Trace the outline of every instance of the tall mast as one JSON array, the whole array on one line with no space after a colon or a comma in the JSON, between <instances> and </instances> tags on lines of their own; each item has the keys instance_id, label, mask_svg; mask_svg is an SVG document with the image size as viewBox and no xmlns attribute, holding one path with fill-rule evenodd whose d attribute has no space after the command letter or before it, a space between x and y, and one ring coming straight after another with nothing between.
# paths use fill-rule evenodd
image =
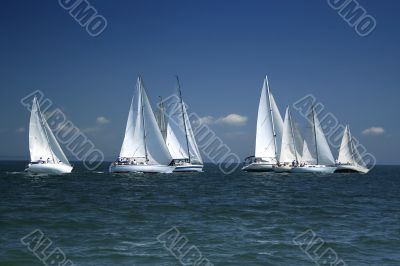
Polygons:
<instances>
[{"instance_id":1,"label":"tall mast","mask_svg":"<svg viewBox=\"0 0 400 266\"><path fill-rule=\"evenodd\" d=\"M44 118L41 112L39 103L38 102L36 96L34 99L35 103L37 106L38 110L38 114L40 118L40 122L41 120L43 130L45 133L46 138L47 142L47 146L49 150L52 157L54 163L56 163L52 149L51 149L49 140L46 127L45 128Z\"/></svg>"},{"instance_id":2,"label":"tall mast","mask_svg":"<svg viewBox=\"0 0 400 266\"><path fill-rule=\"evenodd\" d=\"M288 115L290 123L291 132L293 145L295 152L295 156L297 162L298 160L297 151L296 147L294 134L292 120L291 113L289 107L288 108Z\"/></svg>"},{"instance_id":3,"label":"tall mast","mask_svg":"<svg viewBox=\"0 0 400 266\"><path fill-rule=\"evenodd\" d=\"M141 107L142 119L142 123L144 132L143 136L145 152L145 158L147 164L148 159L148 155L146 141L146 128L144 116L144 107L143 96L143 92L142 79L140 75L139 77L139 90L141 102Z\"/></svg>"},{"instance_id":4,"label":"tall mast","mask_svg":"<svg viewBox=\"0 0 400 266\"><path fill-rule=\"evenodd\" d=\"M273 112L271 104L271 95L269 87L268 79L267 75L265 78L265 82L267 86L268 99L270 115L271 119L272 128L272 132L274 141L274 145L275 157L278 162L278 157L277 146L276 137L274 121L273 116Z\"/></svg>"},{"instance_id":5,"label":"tall mast","mask_svg":"<svg viewBox=\"0 0 400 266\"><path fill-rule=\"evenodd\" d=\"M164 110L163 99L160 95L159 98L160 99L159 106L159 116L158 120L160 129L163 137L165 140L166 132L165 121Z\"/></svg>"},{"instance_id":6,"label":"tall mast","mask_svg":"<svg viewBox=\"0 0 400 266\"><path fill-rule=\"evenodd\" d=\"M318 166L319 164L319 159L317 141L316 133L315 118L315 113L314 106L312 106L311 108L312 113L312 117L314 136L316 152L316 161Z\"/></svg>"},{"instance_id":7,"label":"tall mast","mask_svg":"<svg viewBox=\"0 0 400 266\"><path fill-rule=\"evenodd\" d=\"M184 104L183 102L182 95L180 87L180 84L178 76L176 76L178 88L178 90L181 106L181 110L183 122L185 133L187 148L189 162L191 162L190 153L188 137L186 123L184 108Z\"/></svg>"}]
</instances>

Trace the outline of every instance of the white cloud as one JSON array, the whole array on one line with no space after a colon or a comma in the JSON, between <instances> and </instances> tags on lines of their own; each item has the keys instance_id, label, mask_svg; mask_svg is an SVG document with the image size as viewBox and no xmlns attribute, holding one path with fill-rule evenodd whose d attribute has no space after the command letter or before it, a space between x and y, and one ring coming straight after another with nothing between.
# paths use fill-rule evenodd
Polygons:
<instances>
[{"instance_id":1,"label":"white cloud","mask_svg":"<svg viewBox=\"0 0 400 266\"><path fill-rule=\"evenodd\" d=\"M229 114L229 115L215 119L215 118L211 116L207 116L199 118L196 122L200 124L210 125L215 124L219 125L223 125L238 126L238 127L243 126L247 123L248 117L237 114Z\"/></svg>"},{"instance_id":2,"label":"white cloud","mask_svg":"<svg viewBox=\"0 0 400 266\"><path fill-rule=\"evenodd\" d=\"M237 114L230 114L228 115L220 118L216 120L217 125L218 124L222 124L234 126L239 126L237 127L244 126L247 122L248 118L245 116L244 116Z\"/></svg>"},{"instance_id":3,"label":"white cloud","mask_svg":"<svg viewBox=\"0 0 400 266\"><path fill-rule=\"evenodd\" d=\"M100 116L96 118L96 123L98 124L102 124L100 125L105 124L106 124L110 122L110 120L103 116Z\"/></svg>"},{"instance_id":4,"label":"white cloud","mask_svg":"<svg viewBox=\"0 0 400 266\"><path fill-rule=\"evenodd\" d=\"M27 130L23 127L19 127L21 128L17 128L16 131L18 133L23 133Z\"/></svg>"},{"instance_id":5,"label":"white cloud","mask_svg":"<svg viewBox=\"0 0 400 266\"><path fill-rule=\"evenodd\" d=\"M371 128L364 129L362 132L363 135L371 135L375 136L383 134L385 132L384 128L380 127L369 127Z\"/></svg>"}]
</instances>

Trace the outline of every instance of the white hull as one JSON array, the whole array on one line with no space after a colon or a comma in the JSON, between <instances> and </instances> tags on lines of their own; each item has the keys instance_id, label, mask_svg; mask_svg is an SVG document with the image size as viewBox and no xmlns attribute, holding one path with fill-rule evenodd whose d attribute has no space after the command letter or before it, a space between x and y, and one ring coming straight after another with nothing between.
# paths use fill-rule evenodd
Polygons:
<instances>
[{"instance_id":1,"label":"white hull","mask_svg":"<svg viewBox=\"0 0 400 266\"><path fill-rule=\"evenodd\" d=\"M368 168L357 165L354 165L348 164L346 165L337 165L337 170L336 168L335 173L347 173L351 172L355 173L361 173L365 174L369 172L369 170Z\"/></svg>"},{"instance_id":2,"label":"white hull","mask_svg":"<svg viewBox=\"0 0 400 266\"><path fill-rule=\"evenodd\" d=\"M196 165L190 164L187 164L183 165L177 165L173 172L202 172L203 168L203 165Z\"/></svg>"},{"instance_id":3,"label":"white hull","mask_svg":"<svg viewBox=\"0 0 400 266\"><path fill-rule=\"evenodd\" d=\"M252 164L245 165L242 169L243 171L254 172L272 172L274 164L268 163L250 163Z\"/></svg>"},{"instance_id":4,"label":"white hull","mask_svg":"<svg viewBox=\"0 0 400 266\"><path fill-rule=\"evenodd\" d=\"M71 173L73 167L68 165L62 164L46 163L40 164L32 164L30 163L27 168L26 171L33 173L40 174L62 174Z\"/></svg>"},{"instance_id":5,"label":"white hull","mask_svg":"<svg viewBox=\"0 0 400 266\"><path fill-rule=\"evenodd\" d=\"M315 173L330 174L335 172L336 168L335 166L316 165L304 165L306 166L293 167L291 171L291 173Z\"/></svg>"},{"instance_id":6,"label":"white hull","mask_svg":"<svg viewBox=\"0 0 400 266\"><path fill-rule=\"evenodd\" d=\"M289 166L274 166L273 169L274 172L279 173L288 173L292 171L293 167Z\"/></svg>"},{"instance_id":7,"label":"white hull","mask_svg":"<svg viewBox=\"0 0 400 266\"><path fill-rule=\"evenodd\" d=\"M109 172L112 173L171 173L175 170L175 166L157 165L116 165L112 164L109 168Z\"/></svg>"}]
</instances>

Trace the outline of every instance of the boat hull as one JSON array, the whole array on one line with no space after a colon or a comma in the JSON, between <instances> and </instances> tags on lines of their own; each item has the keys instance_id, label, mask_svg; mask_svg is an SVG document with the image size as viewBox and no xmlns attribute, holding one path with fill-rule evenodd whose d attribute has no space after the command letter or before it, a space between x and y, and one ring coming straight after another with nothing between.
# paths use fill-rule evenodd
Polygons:
<instances>
[{"instance_id":1,"label":"boat hull","mask_svg":"<svg viewBox=\"0 0 400 266\"><path fill-rule=\"evenodd\" d=\"M336 168L335 173L361 173L365 174L369 172L369 170L368 168L356 165L337 165L337 170Z\"/></svg>"},{"instance_id":2,"label":"boat hull","mask_svg":"<svg viewBox=\"0 0 400 266\"><path fill-rule=\"evenodd\" d=\"M199 165L187 164L185 165L177 165L173 172L202 172L203 170L203 165Z\"/></svg>"},{"instance_id":3,"label":"boat hull","mask_svg":"<svg viewBox=\"0 0 400 266\"><path fill-rule=\"evenodd\" d=\"M330 174L335 172L336 168L335 166L316 165L304 165L306 166L293 167L291 171L291 173L311 173Z\"/></svg>"},{"instance_id":4,"label":"boat hull","mask_svg":"<svg viewBox=\"0 0 400 266\"><path fill-rule=\"evenodd\" d=\"M272 172L274 164L268 163L250 163L252 164L245 165L241 170L249 172Z\"/></svg>"},{"instance_id":5,"label":"boat hull","mask_svg":"<svg viewBox=\"0 0 400 266\"><path fill-rule=\"evenodd\" d=\"M71 172L73 168L72 166L63 164L44 163L42 164L29 164L26 170L27 171L31 173L40 174L64 174L71 173Z\"/></svg>"},{"instance_id":6,"label":"boat hull","mask_svg":"<svg viewBox=\"0 0 400 266\"><path fill-rule=\"evenodd\" d=\"M292 171L293 167L289 166L274 166L273 169L274 172L277 173L290 173Z\"/></svg>"},{"instance_id":7,"label":"boat hull","mask_svg":"<svg viewBox=\"0 0 400 266\"><path fill-rule=\"evenodd\" d=\"M171 173L175 170L175 166L157 165L115 165L111 164L109 168L109 172L112 173Z\"/></svg>"}]
</instances>

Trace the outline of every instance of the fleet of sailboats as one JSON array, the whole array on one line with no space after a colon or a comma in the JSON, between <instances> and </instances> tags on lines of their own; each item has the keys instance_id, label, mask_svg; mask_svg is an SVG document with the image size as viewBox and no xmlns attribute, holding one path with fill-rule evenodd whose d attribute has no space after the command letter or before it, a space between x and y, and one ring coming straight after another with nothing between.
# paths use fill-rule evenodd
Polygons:
<instances>
[{"instance_id":1,"label":"fleet of sailboats","mask_svg":"<svg viewBox=\"0 0 400 266\"><path fill-rule=\"evenodd\" d=\"M274 98L271 93L269 86L267 77L265 77L258 108L255 150L255 155L246 158L242 170L249 171L267 172L272 171L280 173L284 172L289 173L314 173L327 174L337 172L352 172L367 173L368 169L366 165L363 161L352 139L349 128L346 127L343 137L338 159L336 163L328 143L325 136L316 112L313 105L310 109L308 121L310 125L311 132L309 140L303 139L299 129L294 121L289 108L286 108L285 117L283 122Z\"/></svg>"},{"instance_id":2,"label":"fleet of sailboats","mask_svg":"<svg viewBox=\"0 0 400 266\"><path fill-rule=\"evenodd\" d=\"M177 92L165 102L161 98L157 109L154 113L149 100L142 79L139 75L130 106L123 141L118 159L109 166L109 173L128 173L132 172L149 173L202 172L204 167L202 157L192 127L188 114L187 107L183 99L179 78L176 76ZM242 170L250 172L307 173L320 173L349 172L368 173L369 169L363 160L351 135L349 126L345 127L339 152L339 158L335 161L314 107L310 107L308 120L310 132L308 140L302 136L289 107L286 108L284 120L282 118L269 86L267 75L262 86L258 109L255 145L255 154L246 158ZM37 174L61 174L70 173L73 169L60 146L41 111L36 96L32 104L29 128L29 147L31 160L25 171Z\"/></svg>"}]
</instances>

